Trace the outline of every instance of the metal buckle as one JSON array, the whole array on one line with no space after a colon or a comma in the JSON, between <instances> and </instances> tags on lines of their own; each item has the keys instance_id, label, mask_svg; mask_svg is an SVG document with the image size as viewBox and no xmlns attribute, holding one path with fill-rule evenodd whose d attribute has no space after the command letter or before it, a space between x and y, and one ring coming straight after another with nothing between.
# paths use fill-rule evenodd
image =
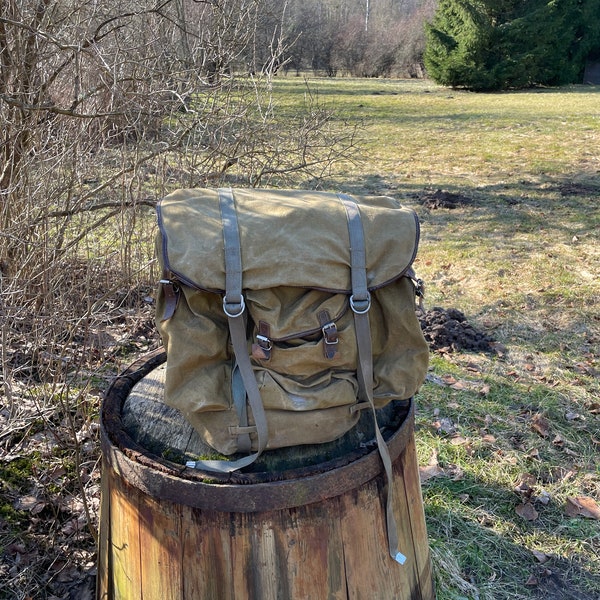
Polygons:
<instances>
[{"instance_id":1,"label":"metal buckle","mask_svg":"<svg viewBox=\"0 0 600 600\"><path fill-rule=\"evenodd\" d=\"M334 321L326 324L322 327L322 331L325 344L330 345L335 345L339 343L339 339L337 335L337 327Z\"/></svg>"},{"instance_id":2,"label":"metal buckle","mask_svg":"<svg viewBox=\"0 0 600 600\"><path fill-rule=\"evenodd\" d=\"M269 351L272 349L272 345L271 341L268 337L258 334L257 333L256 338L259 346L264 350Z\"/></svg>"},{"instance_id":3,"label":"metal buckle","mask_svg":"<svg viewBox=\"0 0 600 600\"><path fill-rule=\"evenodd\" d=\"M370 311L371 303L371 296L369 292L367 292L367 296L364 300L360 300L355 303L354 296L355 295L351 295L349 300L351 308L354 313L360 315L365 314ZM357 305L366 303L366 307L362 308Z\"/></svg>"},{"instance_id":4,"label":"metal buckle","mask_svg":"<svg viewBox=\"0 0 600 600\"><path fill-rule=\"evenodd\" d=\"M223 299L223 310L226 315L230 318L235 318L240 317L243 313L245 309L245 303L243 295L241 295L241 303L236 303L229 306L235 307L239 312L233 312L227 308L228 303L226 295Z\"/></svg>"}]
</instances>

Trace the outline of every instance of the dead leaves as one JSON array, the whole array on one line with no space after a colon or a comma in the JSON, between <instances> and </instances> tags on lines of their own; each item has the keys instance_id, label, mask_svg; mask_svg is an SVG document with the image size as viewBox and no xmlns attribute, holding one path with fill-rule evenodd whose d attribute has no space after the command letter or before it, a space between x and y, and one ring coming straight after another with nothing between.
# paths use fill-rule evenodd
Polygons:
<instances>
[{"instance_id":1,"label":"dead leaves","mask_svg":"<svg viewBox=\"0 0 600 600\"><path fill-rule=\"evenodd\" d=\"M535 414L531 420L531 428L539 435L544 438L548 437L550 433L550 424L548 420L540 414Z\"/></svg>"},{"instance_id":2,"label":"dead leaves","mask_svg":"<svg viewBox=\"0 0 600 600\"><path fill-rule=\"evenodd\" d=\"M531 502L526 502L521 504L520 504L515 508L515 512L522 518L528 521L534 521L538 519L539 514L536 510Z\"/></svg>"},{"instance_id":3,"label":"dead leaves","mask_svg":"<svg viewBox=\"0 0 600 600\"><path fill-rule=\"evenodd\" d=\"M452 374L446 374L442 376L438 376L429 372L426 379L427 381L436 385L450 388L457 391L466 391L475 392L482 396L487 396L490 392L490 385L482 381L478 380L456 379ZM470 369L475 371L475 368Z\"/></svg>"},{"instance_id":4,"label":"dead leaves","mask_svg":"<svg viewBox=\"0 0 600 600\"><path fill-rule=\"evenodd\" d=\"M578 497L568 497L566 503L565 512L568 516L573 518L578 517L600 520L600 508L595 500L589 497L580 496Z\"/></svg>"},{"instance_id":5,"label":"dead leaves","mask_svg":"<svg viewBox=\"0 0 600 600\"><path fill-rule=\"evenodd\" d=\"M424 466L419 466L419 473L421 484L433 478L445 475L445 472L439 465L437 457L437 453L433 453L429 461L428 465Z\"/></svg>"},{"instance_id":6,"label":"dead leaves","mask_svg":"<svg viewBox=\"0 0 600 600\"><path fill-rule=\"evenodd\" d=\"M532 522L537 520L540 514L534 505L543 507L549 505L552 499L551 495L545 490L538 491L536 477L528 473L524 473L513 490L521 497L521 502L515 508L515 513L524 520ZM600 520L600 508L597 503L593 498L585 496L580 496L576 497L567 497L563 511L568 517L575 518L579 517ZM570 473L566 474L565 478L570 478Z\"/></svg>"}]
</instances>

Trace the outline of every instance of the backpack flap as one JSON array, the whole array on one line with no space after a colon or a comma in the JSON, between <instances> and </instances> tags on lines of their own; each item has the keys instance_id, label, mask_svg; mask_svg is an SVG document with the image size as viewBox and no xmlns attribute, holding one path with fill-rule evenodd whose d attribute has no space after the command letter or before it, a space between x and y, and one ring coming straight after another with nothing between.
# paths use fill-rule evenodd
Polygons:
<instances>
[{"instance_id":1,"label":"backpack flap","mask_svg":"<svg viewBox=\"0 0 600 600\"><path fill-rule=\"evenodd\" d=\"M351 294L351 284L348 227L344 208L336 194L327 192L247 189L234 191L242 257L244 289L257 290L286 286L317 289L346 294ZM218 191L211 189L187 189L174 192L162 200L157 208L162 259L165 267L183 283L202 290L224 293L226 276L223 237ZM390 197L363 197L357 199L366 242L367 284L371 291L403 276L414 260L419 242L419 226L416 214Z\"/></svg>"}]
</instances>

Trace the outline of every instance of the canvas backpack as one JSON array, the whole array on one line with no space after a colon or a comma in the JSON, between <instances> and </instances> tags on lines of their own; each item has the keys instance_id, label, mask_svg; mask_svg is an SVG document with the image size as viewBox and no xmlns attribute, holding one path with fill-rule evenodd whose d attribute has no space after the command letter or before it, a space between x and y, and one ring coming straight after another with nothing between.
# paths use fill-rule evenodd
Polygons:
<instances>
[{"instance_id":1,"label":"canvas backpack","mask_svg":"<svg viewBox=\"0 0 600 600\"><path fill-rule=\"evenodd\" d=\"M222 455L236 455L233 460L203 460L187 465L202 469L229 472L249 465L266 449L326 442L340 437L356 424L362 410L375 411L389 402L411 399L425 379L429 352L416 315L416 296L423 292L412 268L419 242L419 223L416 214L390 197L360 197L325 192L223 188L177 190L158 203L157 255L163 272L157 300L157 325L166 350L165 402L181 411L209 445ZM391 478L391 462L378 428L374 428L387 475Z\"/></svg>"}]
</instances>

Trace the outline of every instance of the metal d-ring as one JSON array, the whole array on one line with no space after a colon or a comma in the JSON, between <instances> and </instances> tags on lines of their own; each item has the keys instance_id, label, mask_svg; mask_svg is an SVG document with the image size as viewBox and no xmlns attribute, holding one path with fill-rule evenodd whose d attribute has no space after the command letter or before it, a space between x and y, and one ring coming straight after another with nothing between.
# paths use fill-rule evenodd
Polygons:
<instances>
[{"instance_id":1,"label":"metal d-ring","mask_svg":"<svg viewBox=\"0 0 600 600\"><path fill-rule=\"evenodd\" d=\"M356 314L366 314L370 310L371 306L371 295L367 290L367 295L366 299L358 301L367 303L366 308L362 309L357 309L354 299L354 294L350 296L350 300L349 300L352 311Z\"/></svg>"},{"instance_id":2,"label":"metal d-ring","mask_svg":"<svg viewBox=\"0 0 600 600\"><path fill-rule=\"evenodd\" d=\"M236 304L236 306L239 306L239 312L235 313L231 313L227 308L227 304L228 304L226 295L223 299L223 310L229 318L235 318L239 317L244 313L245 307L245 303L243 295L241 295L241 302Z\"/></svg>"}]
</instances>

